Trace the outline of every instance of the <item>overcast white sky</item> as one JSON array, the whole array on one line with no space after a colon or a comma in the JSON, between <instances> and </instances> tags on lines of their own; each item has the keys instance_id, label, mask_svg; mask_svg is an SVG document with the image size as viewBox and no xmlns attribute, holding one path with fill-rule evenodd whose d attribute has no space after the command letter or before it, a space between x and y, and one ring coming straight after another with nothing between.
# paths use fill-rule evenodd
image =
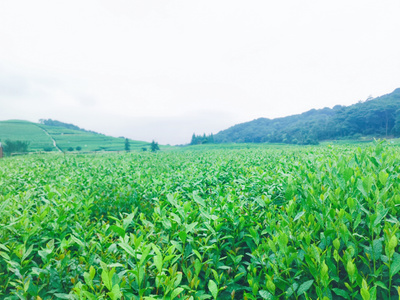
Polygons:
<instances>
[{"instance_id":1,"label":"overcast white sky","mask_svg":"<svg viewBox=\"0 0 400 300\"><path fill-rule=\"evenodd\" d=\"M235 124L261 117L275 118L303 112L313 108L331 107L337 104L350 105L371 95L375 97L391 92L400 85L400 0L337 0L333 1L313 0L256 0L246 1L224 0L140 0L86 1L0 0L0 120L23 119L37 122L41 118L55 119L114 136L125 136L133 139L150 141L154 139L162 144L189 143L192 133L216 133Z\"/></svg>"}]
</instances>

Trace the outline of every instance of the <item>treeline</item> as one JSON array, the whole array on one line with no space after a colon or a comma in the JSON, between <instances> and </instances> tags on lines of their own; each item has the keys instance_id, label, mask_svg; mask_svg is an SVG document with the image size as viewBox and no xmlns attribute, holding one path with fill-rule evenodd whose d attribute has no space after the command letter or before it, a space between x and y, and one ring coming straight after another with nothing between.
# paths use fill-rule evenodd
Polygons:
<instances>
[{"instance_id":1,"label":"treeline","mask_svg":"<svg viewBox=\"0 0 400 300\"><path fill-rule=\"evenodd\" d=\"M400 89L396 89L393 93L372 99L372 98L366 100L350 106L342 106L338 105L332 108L314 109L301 114L275 119L260 118L252 121L236 125L218 133L214 137L214 143L227 143L231 142L240 143L244 142L249 143L261 143L265 142L278 143L301 144L318 144L319 141L337 139L357 139L363 136L380 137L400 137Z\"/></svg>"},{"instance_id":2,"label":"treeline","mask_svg":"<svg viewBox=\"0 0 400 300\"><path fill-rule=\"evenodd\" d=\"M205 133L202 135L197 135L194 133L193 132L192 138L190 144L191 145L195 145L211 143L215 143L213 134L207 135Z\"/></svg>"},{"instance_id":3,"label":"treeline","mask_svg":"<svg viewBox=\"0 0 400 300\"><path fill-rule=\"evenodd\" d=\"M91 133L103 135L104 134L99 133L94 131L88 130L83 129L73 124L67 123L62 122L60 121L49 119L40 119L39 122L41 124L49 126L54 126L66 128L66 129L77 130Z\"/></svg>"},{"instance_id":4,"label":"treeline","mask_svg":"<svg viewBox=\"0 0 400 300\"><path fill-rule=\"evenodd\" d=\"M29 142L25 141L18 141L20 140L14 141L10 140L6 140L4 143L0 143L0 144L3 148L3 150L6 155L10 155L13 153L23 153L28 152L28 150Z\"/></svg>"}]
</instances>

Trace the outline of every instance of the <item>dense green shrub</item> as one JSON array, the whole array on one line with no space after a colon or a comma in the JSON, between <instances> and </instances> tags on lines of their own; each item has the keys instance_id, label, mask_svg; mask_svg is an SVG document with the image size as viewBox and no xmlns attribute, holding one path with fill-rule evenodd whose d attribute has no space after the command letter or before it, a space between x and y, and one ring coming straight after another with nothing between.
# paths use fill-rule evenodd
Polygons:
<instances>
[{"instance_id":1,"label":"dense green shrub","mask_svg":"<svg viewBox=\"0 0 400 300\"><path fill-rule=\"evenodd\" d=\"M29 142L16 140L17 141L6 140L3 146L4 152L7 155L9 155L13 153L23 152L27 152L28 150Z\"/></svg>"},{"instance_id":2,"label":"dense green shrub","mask_svg":"<svg viewBox=\"0 0 400 300\"><path fill-rule=\"evenodd\" d=\"M0 298L13 299L123 299L267 299L397 299L400 282L399 216L400 211L400 160L397 147L378 143L372 147L341 146L295 147L187 152L138 153L17 157L0 162Z\"/></svg>"}]
</instances>

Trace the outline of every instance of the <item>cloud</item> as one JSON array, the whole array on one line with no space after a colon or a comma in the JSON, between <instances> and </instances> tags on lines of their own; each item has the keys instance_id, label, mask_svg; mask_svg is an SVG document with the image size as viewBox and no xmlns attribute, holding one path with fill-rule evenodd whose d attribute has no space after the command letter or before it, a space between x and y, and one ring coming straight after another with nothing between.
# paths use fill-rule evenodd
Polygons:
<instances>
[{"instance_id":1,"label":"cloud","mask_svg":"<svg viewBox=\"0 0 400 300\"><path fill-rule=\"evenodd\" d=\"M245 4L237 0L205 1L105 1L97 0L60 2L49 0L28 1L28 0L0 2L0 119L17 118L35 121L41 118L52 118L116 136L125 135L133 138L174 144L188 142L192 133L217 132L235 124L261 117L280 117L336 104L349 105L372 94L376 96L387 93L400 86L400 41L398 37L400 1L396 0L380 1L363 0L326 2L314 0L304 2L294 1L254 1Z\"/></svg>"}]
</instances>

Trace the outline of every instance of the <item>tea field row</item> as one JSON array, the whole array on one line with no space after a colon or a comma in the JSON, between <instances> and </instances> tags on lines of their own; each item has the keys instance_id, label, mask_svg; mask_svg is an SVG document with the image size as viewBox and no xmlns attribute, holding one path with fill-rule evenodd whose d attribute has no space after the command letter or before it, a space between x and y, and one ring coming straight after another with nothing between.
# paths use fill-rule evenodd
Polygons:
<instances>
[{"instance_id":1,"label":"tea field row","mask_svg":"<svg viewBox=\"0 0 400 300\"><path fill-rule=\"evenodd\" d=\"M361 147L341 145L310 147L293 147L148 153L124 153L120 154L32 156L7 158L0 161L0 299L267 299L397 299L400 280L399 218L400 214L400 159L398 147L382 142Z\"/></svg>"}]
</instances>

